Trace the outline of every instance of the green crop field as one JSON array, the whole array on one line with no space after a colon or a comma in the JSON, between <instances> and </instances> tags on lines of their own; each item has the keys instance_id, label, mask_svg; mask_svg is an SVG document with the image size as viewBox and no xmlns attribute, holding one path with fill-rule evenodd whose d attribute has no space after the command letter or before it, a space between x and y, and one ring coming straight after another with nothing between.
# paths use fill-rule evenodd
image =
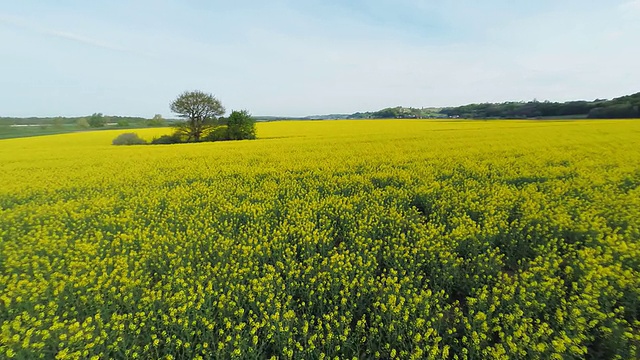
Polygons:
<instances>
[{"instance_id":1,"label":"green crop field","mask_svg":"<svg viewBox=\"0 0 640 360\"><path fill-rule=\"evenodd\" d=\"M123 131L105 131L0 140L0 358L117 359L306 359L399 358L509 359L638 358L640 341L640 121L394 121L275 122L258 124L258 140L248 141L146 146L112 146L110 141ZM169 129L145 129L137 132L148 139Z\"/></svg>"}]
</instances>

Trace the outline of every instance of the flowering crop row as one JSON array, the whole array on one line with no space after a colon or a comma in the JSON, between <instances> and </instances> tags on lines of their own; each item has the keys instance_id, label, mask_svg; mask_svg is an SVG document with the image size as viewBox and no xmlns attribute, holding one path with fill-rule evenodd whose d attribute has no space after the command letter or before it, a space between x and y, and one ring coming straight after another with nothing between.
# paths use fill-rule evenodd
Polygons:
<instances>
[{"instance_id":1,"label":"flowering crop row","mask_svg":"<svg viewBox=\"0 0 640 360\"><path fill-rule=\"evenodd\" d=\"M301 358L309 359L537 358L638 358L640 338L640 121L539 122L531 121L446 122L402 121L289 122L258 124L258 141L138 147L110 147L114 132L104 131L0 141L0 358L106 359ZM162 129L140 134L151 138Z\"/></svg>"}]
</instances>

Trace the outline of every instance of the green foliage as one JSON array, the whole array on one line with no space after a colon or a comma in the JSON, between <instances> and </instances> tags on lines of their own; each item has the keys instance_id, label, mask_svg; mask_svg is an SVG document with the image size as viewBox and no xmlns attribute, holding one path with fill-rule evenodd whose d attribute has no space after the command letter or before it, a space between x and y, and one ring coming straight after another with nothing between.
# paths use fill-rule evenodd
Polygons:
<instances>
[{"instance_id":1,"label":"green foliage","mask_svg":"<svg viewBox=\"0 0 640 360\"><path fill-rule=\"evenodd\" d=\"M125 133L118 135L112 142L113 145L140 145L148 143L143 139L139 137L136 133Z\"/></svg>"},{"instance_id":2,"label":"green foliage","mask_svg":"<svg viewBox=\"0 0 640 360\"><path fill-rule=\"evenodd\" d=\"M227 126L227 138L230 140L256 139L256 133L255 120L251 116L245 109L240 111L233 111L230 115L226 120Z\"/></svg>"},{"instance_id":3,"label":"green foliage","mask_svg":"<svg viewBox=\"0 0 640 360\"><path fill-rule=\"evenodd\" d=\"M65 119L61 117L57 117L51 120L51 122L52 126L56 129L63 129L65 124L64 120Z\"/></svg>"},{"instance_id":4,"label":"green foliage","mask_svg":"<svg viewBox=\"0 0 640 360\"><path fill-rule=\"evenodd\" d=\"M349 119L367 119L371 118L376 119L415 119L439 117L440 116L438 108L421 108L403 107L400 106L396 107L385 108L374 112L359 112L343 117Z\"/></svg>"},{"instance_id":5,"label":"green foliage","mask_svg":"<svg viewBox=\"0 0 640 360\"><path fill-rule=\"evenodd\" d=\"M102 113L94 113L89 117L88 122L88 123L90 127L103 127L105 126L107 121L106 120Z\"/></svg>"},{"instance_id":6,"label":"green foliage","mask_svg":"<svg viewBox=\"0 0 640 360\"><path fill-rule=\"evenodd\" d=\"M441 112L446 115L464 118L535 118L539 117L550 118L578 117L601 118L633 118L640 117L640 93L617 98L610 100L597 99L593 101L572 101L560 103L547 101L541 102L537 101L473 104L442 109Z\"/></svg>"},{"instance_id":7,"label":"green foliage","mask_svg":"<svg viewBox=\"0 0 640 360\"><path fill-rule=\"evenodd\" d=\"M124 119L120 119L118 120L117 121L117 126L120 127L126 127L130 126L130 124L128 120Z\"/></svg>"},{"instance_id":8,"label":"green foliage","mask_svg":"<svg viewBox=\"0 0 640 360\"><path fill-rule=\"evenodd\" d=\"M169 135L163 135L159 137L155 138L151 141L151 144L176 144L185 142L185 140L180 132L174 132L173 134Z\"/></svg>"},{"instance_id":9,"label":"green foliage","mask_svg":"<svg viewBox=\"0 0 640 360\"><path fill-rule=\"evenodd\" d=\"M216 123L217 116L224 114L225 110L220 101L211 94L205 93L196 89L195 91L186 91L179 95L170 105L171 110L179 116L186 119L184 122L176 125L176 129L187 137L188 141L200 141L203 133L213 127Z\"/></svg>"},{"instance_id":10,"label":"green foliage","mask_svg":"<svg viewBox=\"0 0 640 360\"><path fill-rule=\"evenodd\" d=\"M615 119L620 118L640 118L640 112L639 108L640 104L640 100L637 106L630 103L615 104L607 106L598 107L591 110L589 113L588 117L591 118Z\"/></svg>"},{"instance_id":11,"label":"green foliage","mask_svg":"<svg viewBox=\"0 0 640 360\"><path fill-rule=\"evenodd\" d=\"M85 118L79 118L76 123L76 126L81 129L86 129L90 127L90 125L87 119Z\"/></svg>"},{"instance_id":12,"label":"green foliage","mask_svg":"<svg viewBox=\"0 0 640 360\"><path fill-rule=\"evenodd\" d=\"M166 121L162 116L161 114L157 114L151 119L147 120L146 124L150 127L161 127L166 125Z\"/></svg>"},{"instance_id":13,"label":"green foliage","mask_svg":"<svg viewBox=\"0 0 640 360\"><path fill-rule=\"evenodd\" d=\"M386 108L371 114L371 118L381 118L385 119L400 118L422 118L422 113L419 109L399 107L393 108Z\"/></svg>"},{"instance_id":14,"label":"green foliage","mask_svg":"<svg viewBox=\"0 0 640 360\"><path fill-rule=\"evenodd\" d=\"M0 117L0 127L7 130L0 132L0 138L4 138L27 137L43 135L59 134L81 130L85 130L91 127L87 117L43 117L39 118L35 117L22 118L6 117ZM110 116L102 115L106 126L91 128L97 130L112 128L109 123L115 123L116 126L123 128L136 128L145 127L148 119L139 117L123 116Z\"/></svg>"},{"instance_id":15,"label":"green foliage","mask_svg":"<svg viewBox=\"0 0 640 360\"><path fill-rule=\"evenodd\" d=\"M23 125L37 125L44 124L56 126L62 125L65 126L71 126L76 125L79 120L84 118L85 120L89 117L25 117L21 118L11 117L0 117L0 125L12 125L16 124ZM133 126L144 126L147 119L141 117L123 116L109 116L103 115L104 119L110 122L127 121Z\"/></svg>"},{"instance_id":16,"label":"green foliage","mask_svg":"<svg viewBox=\"0 0 640 360\"><path fill-rule=\"evenodd\" d=\"M204 138L204 141L220 141L229 140L227 129L227 125L221 125L216 127L210 130Z\"/></svg>"}]
</instances>

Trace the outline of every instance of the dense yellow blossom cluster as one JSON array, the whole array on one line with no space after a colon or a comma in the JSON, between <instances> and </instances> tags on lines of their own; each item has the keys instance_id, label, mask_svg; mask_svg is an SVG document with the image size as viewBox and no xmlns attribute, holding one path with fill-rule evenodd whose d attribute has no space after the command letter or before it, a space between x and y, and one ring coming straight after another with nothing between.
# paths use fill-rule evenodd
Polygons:
<instances>
[{"instance_id":1,"label":"dense yellow blossom cluster","mask_svg":"<svg viewBox=\"0 0 640 360\"><path fill-rule=\"evenodd\" d=\"M628 121L344 121L259 123L257 141L122 147L109 145L117 132L102 131L0 141L0 358L126 359L277 359L430 358L480 359L638 358L640 341L640 122ZM152 138L164 129L140 131L140 136Z\"/></svg>"}]
</instances>

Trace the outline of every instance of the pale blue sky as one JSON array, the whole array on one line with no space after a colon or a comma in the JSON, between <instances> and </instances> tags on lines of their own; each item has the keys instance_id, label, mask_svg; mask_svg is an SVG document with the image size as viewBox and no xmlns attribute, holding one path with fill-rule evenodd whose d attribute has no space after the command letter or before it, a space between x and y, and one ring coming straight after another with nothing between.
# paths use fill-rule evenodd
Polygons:
<instances>
[{"instance_id":1,"label":"pale blue sky","mask_svg":"<svg viewBox=\"0 0 640 360\"><path fill-rule=\"evenodd\" d=\"M317 0L231 1L179 0L43 1L3 1L0 7L0 116L71 116L98 113L152 117L156 112L170 117L169 103L183 90L198 89L215 94L228 109L246 109L257 115L303 115L368 111L399 105L419 107L457 105L473 102L543 99L556 100L608 98L640 91L640 0L539 0L535 1L515 0L395 0L347 1Z\"/></svg>"}]
</instances>

